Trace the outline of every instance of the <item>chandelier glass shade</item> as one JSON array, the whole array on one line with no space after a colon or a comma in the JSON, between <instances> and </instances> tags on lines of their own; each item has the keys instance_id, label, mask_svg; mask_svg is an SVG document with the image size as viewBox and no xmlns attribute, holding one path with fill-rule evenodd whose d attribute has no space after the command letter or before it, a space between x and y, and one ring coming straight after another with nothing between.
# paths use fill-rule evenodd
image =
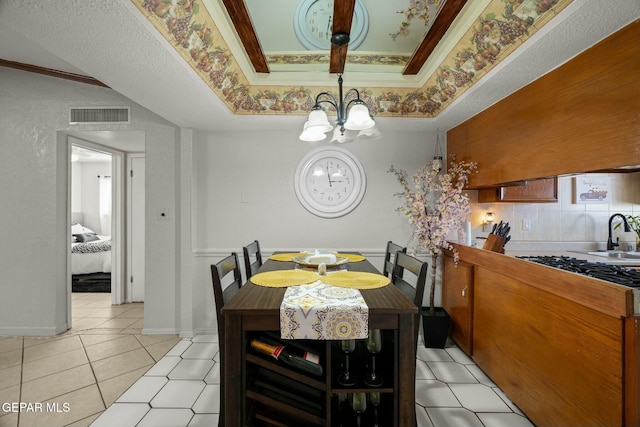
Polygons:
<instances>
[{"instance_id":1,"label":"chandelier glass shade","mask_svg":"<svg viewBox=\"0 0 640 427\"><path fill-rule=\"evenodd\" d=\"M375 123L365 102L361 99L359 91L353 87L343 94L343 81L342 74L338 74L338 98L328 92L321 92L316 96L314 105L300 135L300 140L311 142L324 140L328 132L334 129L322 107L327 104L335 109L337 116L335 123L335 130L332 137L331 142L343 143L352 141L356 139L376 139L382 136L375 127ZM348 34L337 33L332 36L332 43L340 47L348 43Z\"/></svg>"}]
</instances>

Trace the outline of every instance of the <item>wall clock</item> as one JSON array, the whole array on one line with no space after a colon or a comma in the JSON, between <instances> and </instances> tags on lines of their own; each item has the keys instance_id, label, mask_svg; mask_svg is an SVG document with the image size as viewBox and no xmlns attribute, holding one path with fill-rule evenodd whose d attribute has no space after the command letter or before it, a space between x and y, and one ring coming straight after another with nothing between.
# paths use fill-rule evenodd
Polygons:
<instances>
[{"instance_id":1,"label":"wall clock","mask_svg":"<svg viewBox=\"0 0 640 427\"><path fill-rule=\"evenodd\" d=\"M298 199L305 209L318 216L326 218L335 218L345 215L355 209L363 198L366 188L366 177L364 169L356 157L350 152L341 148L327 148L323 147L310 152L299 162L294 178L295 191Z\"/></svg>"},{"instance_id":2,"label":"wall clock","mask_svg":"<svg viewBox=\"0 0 640 427\"><path fill-rule=\"evenodd\" d=\"M333 18L333 8L334 0L300 0L294 16L294 30L296 35L303 46L309 50L326 50L331 48L331 41ZM364 40L367 34L369 26L369 19L367 11L361 0L356 0L350 35L349 49L356 49Z\"/></svg>"}]
</instances>

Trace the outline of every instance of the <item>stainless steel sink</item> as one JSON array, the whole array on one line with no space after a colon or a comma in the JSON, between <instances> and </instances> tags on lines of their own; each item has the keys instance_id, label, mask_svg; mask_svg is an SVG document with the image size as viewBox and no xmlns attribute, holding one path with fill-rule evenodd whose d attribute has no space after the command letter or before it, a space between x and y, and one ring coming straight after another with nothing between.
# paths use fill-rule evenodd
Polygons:
<instances>
[{"instance_id":1,"label":"stainless steel sink","mask_svg":"<svg viewBox=\"0 0 640 427\"><path fill-rule=\"evenodd\" d=\"M619 251L617 250L610 250L608 251L592 251L586 252L586 254L596 256L611 258L623 259L627 258L632 259L640 259L640 252Z\"/></svg>"},{"instance_id":2,"label":"stainless steel sink","mask_svg":"<svg viewBox=\"0 0 640 427\"><path fill-rule=\"evenodd\" d=\"M610 250L588 251L577 251L571 250L570 252L578 253L588 255L601 257L606 258L621 259L640 260L640 252L636 252L616 250Z\"/></svg>"}]
</instances>

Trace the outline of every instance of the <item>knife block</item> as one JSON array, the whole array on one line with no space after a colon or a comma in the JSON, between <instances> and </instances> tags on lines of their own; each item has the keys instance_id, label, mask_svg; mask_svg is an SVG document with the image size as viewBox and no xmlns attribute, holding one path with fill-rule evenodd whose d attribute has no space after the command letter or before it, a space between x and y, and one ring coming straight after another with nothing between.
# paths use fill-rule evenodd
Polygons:
<instances>
[{"instance_id":1,"label":"knife block","mask_svg":"<svg viewBox=\"0 0 640 427\"><path fill-rule=\"evenodd\" d=\"M505 238L494 234L489 234L485 243L482 249L493 251L493 252L504 253Z\"/></svg>"}]
</instances>

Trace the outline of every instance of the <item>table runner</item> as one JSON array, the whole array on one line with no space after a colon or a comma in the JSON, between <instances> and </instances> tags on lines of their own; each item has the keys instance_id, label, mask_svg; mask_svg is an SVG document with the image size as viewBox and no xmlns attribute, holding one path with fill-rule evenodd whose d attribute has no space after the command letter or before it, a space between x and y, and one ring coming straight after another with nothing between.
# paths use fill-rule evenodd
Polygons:
<instances>
[{"instance_id":1,"label":"table runner","mask_svg":"<svg viewBox=\"0 0 640 427\"><path fill-rule=\"evenodd\" d=\"M280 309L281 338L288 339L340 340L347 339L365 339L368 335L368 308L360 291L356 289L337 287L317 281L311 284L289 287L286 291Z\"/></svg>"}]
</instances>

